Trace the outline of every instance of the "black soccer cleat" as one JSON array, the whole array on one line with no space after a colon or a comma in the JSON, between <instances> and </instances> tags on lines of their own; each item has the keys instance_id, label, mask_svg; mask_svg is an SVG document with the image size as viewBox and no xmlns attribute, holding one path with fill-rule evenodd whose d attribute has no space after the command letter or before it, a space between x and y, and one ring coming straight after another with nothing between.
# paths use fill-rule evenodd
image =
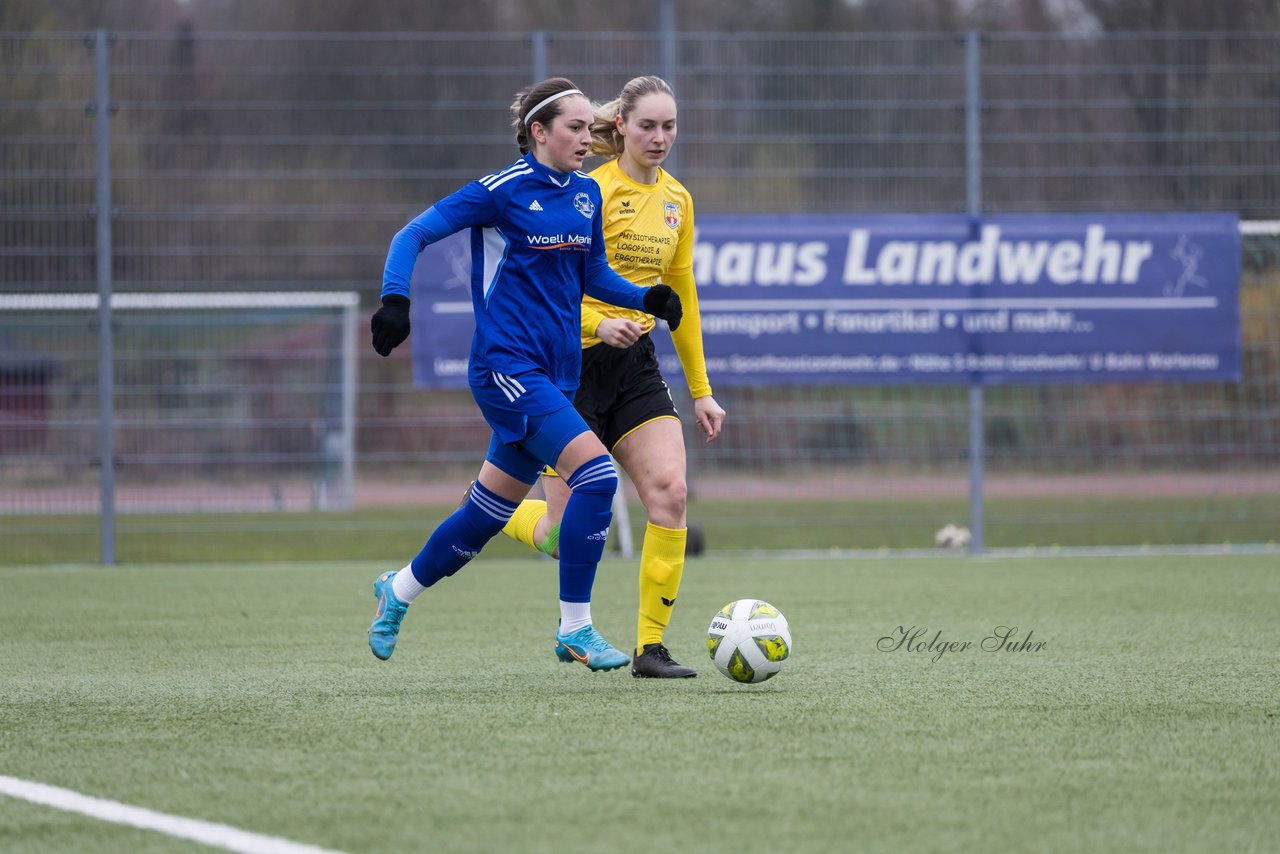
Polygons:
<instances>
[{"instance_id":1,"label":"black soccer cleat","mask_svg":"<svg viewBox=\"0 0 1280 854\"><path fill-rule=\"evenodd\" d=\"M681 665L672 659L669 652L662 643L645 644L641 653L633 658L631 669L634 678L685 678L696 677L697 673L694 669Z\"/></svg>"}]
</instances>

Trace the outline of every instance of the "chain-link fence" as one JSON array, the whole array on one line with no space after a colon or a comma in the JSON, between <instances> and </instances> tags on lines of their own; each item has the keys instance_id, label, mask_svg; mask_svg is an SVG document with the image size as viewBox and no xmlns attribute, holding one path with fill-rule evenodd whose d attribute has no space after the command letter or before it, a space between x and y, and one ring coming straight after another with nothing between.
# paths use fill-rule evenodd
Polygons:
<instances>
[{"instance_id":1,"label":"chain-link fence","mask_svg":"<svg viewBox=\"0 0 1280 854\"><path fill-rule=\"evenodd\" d=\"M390 235L432 201L515 157L506 107L517 88L547 74L564 74L601 102L637 73L660 73L673 81L680 101L680 135L671 169L694 194L699 213L965 212L979 199L984 212L1232 210L1248 221L1280 219L1280 34L951 35L506 33L297 34L213 33L183 29L170 33L116 33L107 39L112 287L116 293L357 292L373 304ZM1280 236L1264 225L1246 235L1241 304L1246 369L1241 384L1002 388L987 391L988 545L1265 542L1276 525L1280 398ZM694 520L703 520L710 548L925 546L938 524L965 519L967 414L963 389L788 388L719 390L730 418L723 442L708 447L690 435ZM95 70L92 40L81 33L0 33L0 293L85 295L99 288ZM53 454L87 492L56 511L68 518L84 504L101 451L86 440L70 457L46 438L87 417L83 402L96 399L92 327L33 333L29 315L6 310L0 318L0 489L6 496L0 546L20 557L36 530L48 559L93 559L95 528L32 527ZM404 359L378 360L360 345L354 503L419 505L455 493L483 454L484 428L466 395L415 391ZM299 409L248 409L241 430L285 437L259 448L264 460L329 460L314 425L333 394ZM157 432L114 450L122 473L162 443L168 398L157 389L130 388L157 411L130 415ZM191 440L182 452L196 461L180 472L193 493L222 465L227 442ZM239 330L224 339L251 351L278 334ZM120 553L123 560L156 557L142 537ZM322 371L302 383L339 383L338 373ZM402 525L406 544L425 527L415 520ZM279 514L266 523L284 532L295 522ZM220 524L193 516L174 528ZM146 522L125 516L121 533Z\"/></svg>"}]
</instances>

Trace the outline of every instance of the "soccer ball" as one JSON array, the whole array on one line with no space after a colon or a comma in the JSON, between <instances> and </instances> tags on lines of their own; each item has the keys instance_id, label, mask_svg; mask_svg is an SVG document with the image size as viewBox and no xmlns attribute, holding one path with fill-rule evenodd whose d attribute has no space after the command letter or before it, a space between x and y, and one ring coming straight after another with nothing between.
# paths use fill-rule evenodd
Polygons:
<instances>
[{"instance_id":1,"label":"soccer ball","mask_svg":"<svg viewBox=\"0 0 1280 854\"><path fill-rule=\"evenodd\" d=\"M962 550L968 547L972 540L970 529L966 527L953 525L949 523L935 533L935 546L941 549Z\"/></svg>"},{"instance_id":2,"label":"soccer ball","mask_svg":"<svg viewBox=\"0 0 1280 854\"><path fill-rule=\"evenodd\" d=\"M790 655L792 643L787 620L776 608L764 601L755 599L741 599L729 603L712 618L708 631L708 651L713 662L719 670L732 680L743 683L756 683L765 681L778 673Z\"/></svg>"}]
</instances>

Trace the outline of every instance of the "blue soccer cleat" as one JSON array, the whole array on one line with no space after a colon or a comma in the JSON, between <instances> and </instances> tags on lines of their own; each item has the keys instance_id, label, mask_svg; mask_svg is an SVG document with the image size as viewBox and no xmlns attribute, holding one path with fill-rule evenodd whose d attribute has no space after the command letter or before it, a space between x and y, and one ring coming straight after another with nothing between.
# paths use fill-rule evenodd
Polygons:
<instances>
[{"instance_id":1,"label":"blue soccer cleat","mask_svg":"<svg viewBox=\"0 0 1280 854\"><path fill-rule=\"evenodd\" d=\"M608 671L626 666L630 660L628 656L611 646L592 626L588 625L568 635L556 633L555 653L561 662L579 662L593 671Z\"/></svg>"},{"instance_id":2,"label":"blue soccer cleat","mask_svg":"<svg viewBox=\"0 0 1280 854\"><path fill-rule=\"evenodd\" d=\"M378 659L385 660L389 659L394 651L401 623L408 606L396 597L392 588L392 580L396 573L392 572L380 575L373 585L377 606L374 619L369 631L369 644L373 653Z\"/></svg>"}]
</instances>

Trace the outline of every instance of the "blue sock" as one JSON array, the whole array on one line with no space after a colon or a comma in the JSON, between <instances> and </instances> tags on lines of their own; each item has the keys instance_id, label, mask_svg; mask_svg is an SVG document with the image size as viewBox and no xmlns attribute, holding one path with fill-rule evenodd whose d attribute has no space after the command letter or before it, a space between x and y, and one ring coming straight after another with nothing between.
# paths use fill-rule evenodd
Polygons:
<instances>
[{"instance_id":1,"label":"blue sock","mask_svg":"<svg viewBox=\"0 0 1280 854\"><path fill-rule=\"evenodd\" d=\"M502 530L516 508L516 504L499 497L476 482L471 489L466 502L436 528L421 551L411 562L412 574L422 586L429 587L444 577L453 575L479 553L483 546Z\"/></svg>"},{"instance_id":2,"label":"blue sock","mask_svg":"<svg viewBox=\"0 0 1280 854\"><path fill-rule=\"evenodd\" d=\"M617 473L610 456L602 455L580 466L565 483L573 490L564 511L560 529L560 599L565 602L589 603L598 563L602 556L612 519L612 500L618 486Z\"/></svg>"}]
</instances>

